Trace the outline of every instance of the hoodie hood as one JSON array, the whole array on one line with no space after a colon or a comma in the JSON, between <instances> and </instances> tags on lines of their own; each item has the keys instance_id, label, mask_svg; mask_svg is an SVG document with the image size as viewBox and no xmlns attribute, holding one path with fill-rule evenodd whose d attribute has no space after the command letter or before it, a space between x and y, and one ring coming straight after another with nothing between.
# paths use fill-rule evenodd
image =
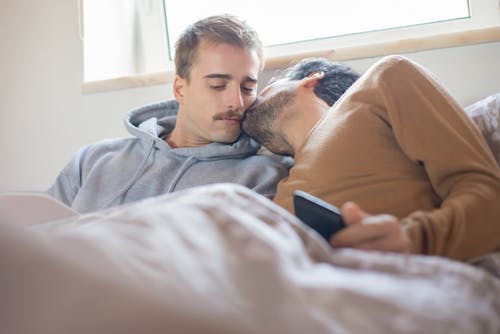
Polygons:
<instances>
[{"instance_id":1,"label":"hoodie hood","mask_svg":"<svg viewBox=\"0 0 500 334\"><path fill-rule=\"evenodd\" d=\"M243 132L235 143L230 144L214 142L200 147L172 148L163 139L174 129L179 105L177 101L174 99L151 104L137 108L127 112L125 119L125 126L128 132L142 141L145 145L149 146L153 141L155 147L161 150L167 150L182 156L190 156L202 160L208 159L229 158L239 158L255 154L259 150L260 145Z\"/></svg>"}]
</instances>

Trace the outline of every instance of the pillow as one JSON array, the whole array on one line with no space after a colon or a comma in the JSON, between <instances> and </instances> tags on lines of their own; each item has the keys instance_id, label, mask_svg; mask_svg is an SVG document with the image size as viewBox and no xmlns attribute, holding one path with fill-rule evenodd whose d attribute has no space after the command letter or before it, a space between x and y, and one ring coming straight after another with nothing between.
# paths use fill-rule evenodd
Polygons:
<instances>
[{"instance_id":1,"label":"pillow","mask_svg":"<svg viewBox=\"0 0 500 334\"><path fill-rule=\"evenodd\" d=\"M465 111L471 118L479 128L479 129L493 153L496 161L500 166L500 93L498 93L487 97L465 108Z\"/></svg>"}]
</instances>

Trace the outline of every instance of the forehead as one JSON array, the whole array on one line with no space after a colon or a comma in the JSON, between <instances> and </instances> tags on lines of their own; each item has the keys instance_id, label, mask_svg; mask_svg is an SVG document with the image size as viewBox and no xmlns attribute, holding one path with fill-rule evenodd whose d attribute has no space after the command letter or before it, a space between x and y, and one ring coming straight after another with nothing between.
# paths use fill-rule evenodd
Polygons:
<instances>
[{"instance_id":1,"label":"forehead","mask_svg":"<svg viewBox=\"0 0 500 334\"><path fill-rule=\"evenodd\" d=\"M204 77L213 74L222 74L227 75L233 78L242 79L249 77L256 79L258 75L260 66L260 61L256 50L251 50L228 44L222 43L210 43L202 40L198 48L196 59L193 65L192 70L193 76Z\"/></svg>"}]
</instances>

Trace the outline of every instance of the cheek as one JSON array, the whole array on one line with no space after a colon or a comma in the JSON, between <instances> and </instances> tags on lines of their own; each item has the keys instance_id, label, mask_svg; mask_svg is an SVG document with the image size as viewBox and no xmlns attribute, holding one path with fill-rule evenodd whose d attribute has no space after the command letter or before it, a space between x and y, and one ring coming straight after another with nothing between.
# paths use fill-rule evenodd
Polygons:
<instances>
[{"instance_id":1,"label":"cheek","mask_svg":"<svg viewBox=\"0 0 500 334\"><path fill-rule=\"evenodd\" d=\"M245 110L256 101L256 96L254 95L250 96L243 97L244 107Z\"/></svg>"},{"instance_id":2,"label":"cheek","mask_svg":"<svg viewBox=\"0 0 500 334\"><path fill-rule=\"evenodd\" d=\"M272 121L273 121L271 112L267 104L263 103L258 106L249 114L247 116L253 127L258 128L270 128L271 126Z\"/></svg>"}]
</instances>

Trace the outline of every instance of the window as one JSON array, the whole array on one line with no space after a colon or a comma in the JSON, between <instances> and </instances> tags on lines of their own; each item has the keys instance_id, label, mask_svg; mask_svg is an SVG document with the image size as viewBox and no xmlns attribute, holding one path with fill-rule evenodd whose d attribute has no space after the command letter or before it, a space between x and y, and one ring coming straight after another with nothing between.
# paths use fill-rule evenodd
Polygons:
<instances>
[{"instance_id":1,"label":"window","mask_svg":"<svg viewBox=\"0 0 500 334\"><path fill-rule=\"evenodd\" d=\"M128 76L134 74L155 72L167 70L169 61L167 54L165 23L162 0L82 0L83 4L83 29L84 67L84 81L93 81Z\"/></svg>"},{"instance_id":2,"label":"window","mask_svg":"<svg viewBox=\"0 0 500 334\"><path fill-rule=\"evenodd\" d=\"M431 47L442 47L474 42L478 37L470 32L491 29L481 35L481 41L499 40L500 13L498 0L342 0L308 0L297 4L285 0L243 2L228 0L195 1L187 0L78 0L83 2L84 82L102 81L117 82L115 78L144 76L144 80L132 80L124 84L118 84L119 88L125 88L166 82L172 78L173 45L179 34L187 25L201 18L214 14L229 13L242 17L257 30L264 44L268 68L281 67L293 59L305 56L328 56L340 60L376 56L389 50L387 43L393 43L390 53L415 51ZM458 34L446 38L443 34ZM96 89L86 89L84 83L84 91L90 92ZM117 89L104 84L105 89ZM462 32L467 32L467 38L463 38ZM433 40L432 46L427 42Z\"/></svg>"},{"instance_id":3,"label":"window","mask_svg":"<svg viewBox=\"0 0 500 334\"><path fill-rule=\"evenodd\" d=\"M174 42L184 28L191 23L206 16L222 13L229 13L244 18L259 34L265 46L273 46L323 38L392 28L440 21L466 18L470 17L468 0L380 0L376 1L370 0L308 0L304 2L291 2L286 0L237 2L232 0L213 0L201 3L195 0L185 0L181 1L169 0L164 0L169 40ZM169 51L173 55L173 43L169 44ZM190 10L197 7L196 11Z\"/></svg>"}]
</instances>

